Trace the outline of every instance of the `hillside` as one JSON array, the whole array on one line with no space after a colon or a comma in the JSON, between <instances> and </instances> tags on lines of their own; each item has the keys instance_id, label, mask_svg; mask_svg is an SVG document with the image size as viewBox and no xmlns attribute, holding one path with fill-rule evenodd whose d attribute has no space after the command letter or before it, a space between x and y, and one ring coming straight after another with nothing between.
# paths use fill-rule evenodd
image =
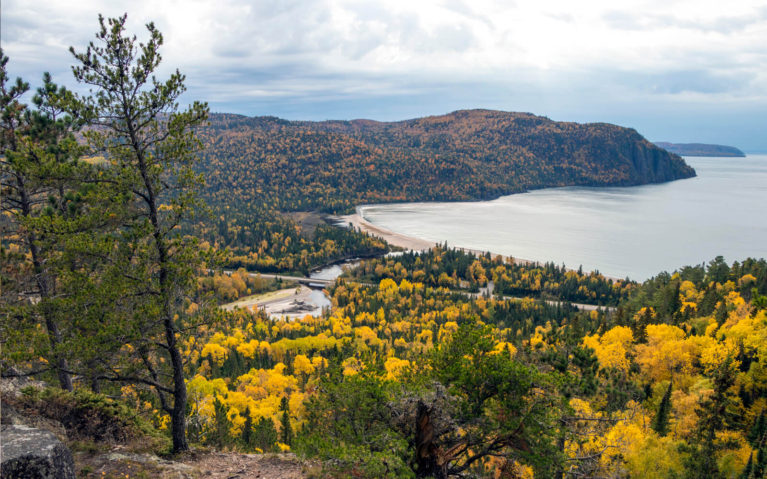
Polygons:
<instances>
[{"instance_id":1,"label":"hillside","mask_svg":"<svg viewBox=\"0 0 767 479\"><path fill-rule=\"evenodd\" d=\"M206 148L203 168L208 184L206 195L212 204L230 204L235 197L238 205L273 202L282 210L321 210L329 212L349 211L354 205L375 202L481 200L537 188L572 185L633 185L662 182L694 176L695 172L681 158L653 145L634 130L604 123L584 124L557 122L531 114L481 110L470 110L398 122L379 122L368 120L312 122L293 122L270 117L251 118L228 114L212 114L211 125L202 132Z\"/></svg>"},{"instance_id":2,"label":"hillside","mask_svg":"<svg viewBox=\"0 0 767 479\"><path fill-rule=\"evenodd\" d=\"M667 142L655 142L656 145L672 153L683 156L719 157L745 157L746 155L739 149L735 147L723 145L694 143L686 144L678 144Z\"/></svg>"}]
</instances>

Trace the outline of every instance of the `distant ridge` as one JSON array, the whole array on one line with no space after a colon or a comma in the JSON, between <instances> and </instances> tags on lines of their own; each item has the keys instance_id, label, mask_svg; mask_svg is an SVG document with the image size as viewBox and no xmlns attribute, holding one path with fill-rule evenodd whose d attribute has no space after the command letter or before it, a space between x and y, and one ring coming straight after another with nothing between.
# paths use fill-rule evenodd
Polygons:
<instances>
[{"instance_id":1,"label":"distant ridge","mask_svg":"<svg viewBox=\"0 0 767 479\"><path fill-rule=\"evenodd\" d=\"M411 201L452 201L485 200L538 188L578 185L587 186L625 186L664 182L694 176L695 172L682 158L654 145L632 129L605 123L582 124L556 121L532 114L485 110L462 110L447 114L394 122L381 122L369 120L337 121L289 121L273 117L250 117L228 114L211 114L210 125L201 132L206 148L202 168L206 178L208 198L211 203L228 204L235 200L241 205L275 200L282 210L318 210L332 212L349 211L358 204Z\"/></svg>"},{"instance_id":2,"label":"distant ridge","mask_svg":"<svg viewBox=\"0 0 767 479\"><path fill-rule=\"evenodd\" d=\"M739 149L735 147L723 145L694 143L682 144L678 144L667 142L655 142L656 145L678 155L683 156L716 157L745 157L746 155Z\"/></svg>"}]
</instances>

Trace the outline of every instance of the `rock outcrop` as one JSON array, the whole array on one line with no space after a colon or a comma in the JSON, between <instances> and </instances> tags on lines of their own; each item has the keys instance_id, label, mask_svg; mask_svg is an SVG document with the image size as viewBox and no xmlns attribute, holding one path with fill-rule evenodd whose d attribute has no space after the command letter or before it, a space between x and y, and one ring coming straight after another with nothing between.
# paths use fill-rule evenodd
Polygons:
<instances>
[{"instance_id":1,"label":"rock outcrop","mask_svg":"<svg viewBox=\"0 0 767 479\"><path fill-rule=\"evenodd\" d=\"M0 429L0 443L2 443L1 458L2 463L0 476L6 479L75 479L75 471L73 458L69 449L50 432L21 425L2 425Z\"/></svg>"}]
</instances>

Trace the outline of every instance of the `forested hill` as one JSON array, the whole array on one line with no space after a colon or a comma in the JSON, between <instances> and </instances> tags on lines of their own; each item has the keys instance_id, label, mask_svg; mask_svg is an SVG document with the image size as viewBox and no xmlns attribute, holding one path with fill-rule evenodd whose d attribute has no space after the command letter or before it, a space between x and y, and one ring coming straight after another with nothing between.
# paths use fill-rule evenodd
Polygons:
<instances>
[{"instance_id":1,"label":"forested hill","mask_svg":"<svg viewBox=\"0 0 767 479\"><path fill-rule=\"evenodd\" d=\"M711 144L689 143L691 144L678 144L666 142L657 142L654 144L675 154L687 156L720 157L745 157L746 155L738 148L731 146Z\"/></svg>"},{"instance_id":2,"label":"forested hill","mask_svg":"<svg viewBox=\"0 0 767 479\"><path fill-rule=\"evenodd\" d=\"M208 202L215 204L272 203L281 210L321 210L331 212L347 211L357 204L374 202L480 200L542 187L574 185L633 185L662 182L694 176L695 172L683 159L652 144L634 130L604 123L584 124L557 122L531 114L483 110L470 110L398 122L379 122L367 120L311 122L282 120L274 117L248 117L229 114L214 114L202 135L206 148L202 167L206 177Z\"/></svg>"}]
</instances>

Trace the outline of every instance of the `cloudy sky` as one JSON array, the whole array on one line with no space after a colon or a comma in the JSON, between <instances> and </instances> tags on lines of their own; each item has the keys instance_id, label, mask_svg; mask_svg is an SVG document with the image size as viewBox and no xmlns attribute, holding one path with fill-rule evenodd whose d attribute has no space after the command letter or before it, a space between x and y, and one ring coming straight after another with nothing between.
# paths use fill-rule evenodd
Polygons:
<instances>
[{"instance_id":1,"label":"cloudy sky","mask_svg":"<svg viewBox=\"0 0 767 479\"><path fill-rule=\"evenodd\" d=\"M10 70L34 83L44 71L50 71L58 82L72 86L70 45L82 50L97 30L97 13L113 17L128 11L131 30L145 38L143 24L153 20L165 36L164 69L178 68L187 75L188 98L208 101L213 111L317 120L365 118L397 120L474 107L531 112L558 120L585 122L604 121L634 127L653 141L729 143L751 152L767 152L767 3L763 0L503 0L152 0L2 0L2 47L11 59Z\"/></svg>"}]
</instances>

